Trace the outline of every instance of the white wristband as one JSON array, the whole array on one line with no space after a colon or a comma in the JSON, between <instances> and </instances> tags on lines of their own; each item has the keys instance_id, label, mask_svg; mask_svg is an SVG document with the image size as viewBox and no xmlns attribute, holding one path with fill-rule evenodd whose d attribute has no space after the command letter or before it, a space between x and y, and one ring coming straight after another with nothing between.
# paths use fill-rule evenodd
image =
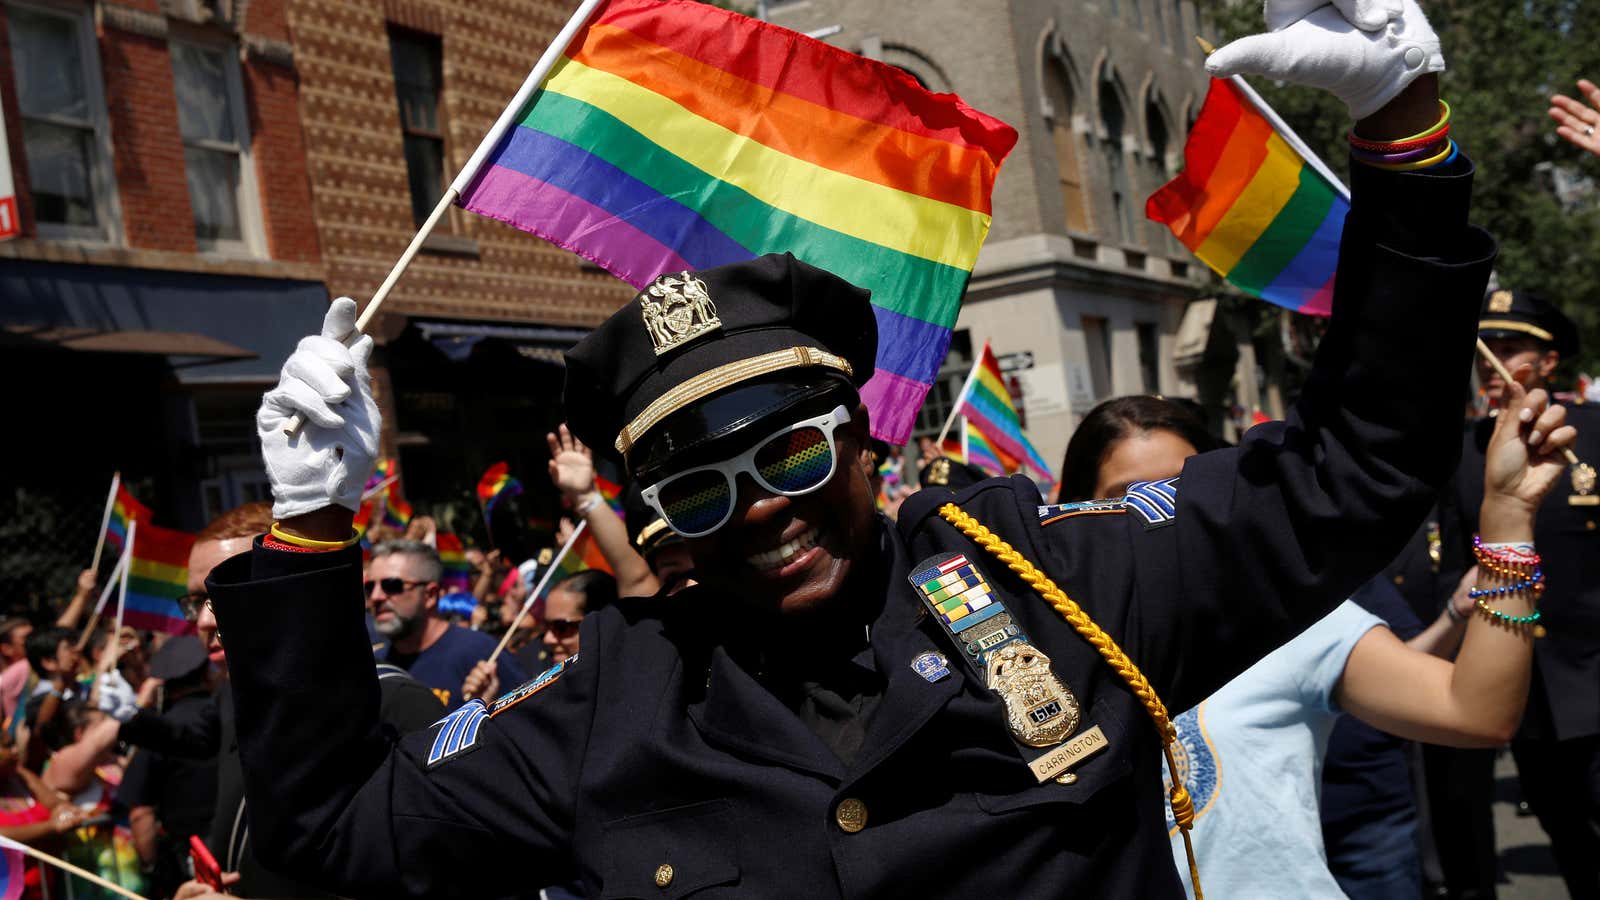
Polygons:
<instances>
[{"instance_id":1,"label":"white wristband","mask_svg":"<svg viewBox=\"0 0 1600 900\"><path fill-rule=\"evenodd\" d=\"M586 518L589 513L598 505L603 502L603 497L598 491L589 493L578 506L575 511L580 518Z\"/></svg>"}]
</instances>

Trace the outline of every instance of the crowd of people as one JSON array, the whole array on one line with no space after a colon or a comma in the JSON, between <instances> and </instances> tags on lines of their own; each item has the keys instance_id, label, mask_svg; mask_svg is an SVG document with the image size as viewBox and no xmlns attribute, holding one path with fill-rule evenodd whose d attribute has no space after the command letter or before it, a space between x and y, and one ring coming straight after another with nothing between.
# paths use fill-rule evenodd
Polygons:
<instances>
[{"instance_id":1,"label":"crowd of people","mask_svg":"<svg viewBox=\"0 0 1600 900\"><path fill-rule=\"evenodd\" d=\"M338 299L265 397L256 423L275 499L223 513L195 537L182 604L193 633L147 634L92 612L100 572L85 569L52 622L0 619L0 836L52 853L146 897L657 896L1155 896L1492 897L1496 888L1486 755L1508 745L1571 897L1600 898L1600 556L1593 552L1600 422L1579 397L1557 402L1552 378L1578 348L1577 327L1552 303L1519 290L1486 290L1495 244L1466 220L1473 166L1453 142L1424 168L1403 161L1417 133L1439 141L1438 44L1415 2L1268 5L1280 33L1321 15L1313 44L1245 42L1212 63L1313 84L1347 100L1363 134L1331 323L1304 392L1288 415L1225 445L1184 400L1138 395L1102 402L1076 426L1054 488L981 470L924 441L915 456L872 439L861 389L874 370L876 321L860 289L783 253L670 278L651 286L655 302L691 285L700 299L670 329L627 305L567 354L566 423L548 437L549 475L565 514L553 544L526 559L469 546L470 591L449 594L437 522L422 514L400 529L354 527L381 428L350 300ZM1581 83L1591 106L1559 96L1552 111L1562 137L1600 155L1600 89ZM110 896L94 883L30 865L24 896ZM595 452L617 458L627 479L620 516L598 489ZM581 527L604 562L571 572L559 552ZM1462 415L1474 343L1485 409ZM1380 53L1361 34L1385 27L1398 39Z\"/></svg>"}]
</instances>

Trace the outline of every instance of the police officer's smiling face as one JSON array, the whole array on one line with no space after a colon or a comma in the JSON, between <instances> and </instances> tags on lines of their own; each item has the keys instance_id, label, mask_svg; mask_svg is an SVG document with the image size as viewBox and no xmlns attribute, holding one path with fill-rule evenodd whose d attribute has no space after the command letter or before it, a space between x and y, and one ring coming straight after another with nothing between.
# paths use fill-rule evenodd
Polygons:
<instances>
[{"instance_id":1,"label":"police officer's smiling face","mask_svg":"<svg viewBox=\"0 0 1600 900\"><path fill-rule=\"evenodd\" d=\"M876 550L873 526L875 505L868 474L873 470L866 408L859 405L834 433L837 461L832 477L819 490L792 498L767 492L746 475L739 476L735 509L729 521L711 534L686 541L695 564L695 577L702 583L767 610L802 615L825 608L841 592L857 562Z\"/></svg>"}]
</instances>

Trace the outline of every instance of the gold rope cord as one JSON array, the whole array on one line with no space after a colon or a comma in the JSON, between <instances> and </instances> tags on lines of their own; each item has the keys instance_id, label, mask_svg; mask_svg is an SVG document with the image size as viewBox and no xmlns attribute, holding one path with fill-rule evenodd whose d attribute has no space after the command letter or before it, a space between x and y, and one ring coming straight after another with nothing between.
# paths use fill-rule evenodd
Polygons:
<instances>
[{"instance_id":1,"label":"gold rope cord","mask_svg":"<svg viewBox=\"0 0 1600 900\"><path fill-rule=\"evenodd\" d=\"M1015 573L1054 608L1101 656L1127 685L1144 706L1157 729L1173 784L1168 800L1183 838L1196 900L1204 900L1190 834L1194 821L1193 801L1179 777L1171 749L1176 733L1165 706L1138 667L1107 633L1099 627L1088 614L1035 565L970 515L951 502L939 508L940 516Z\"/></svg>"}]
</instances>

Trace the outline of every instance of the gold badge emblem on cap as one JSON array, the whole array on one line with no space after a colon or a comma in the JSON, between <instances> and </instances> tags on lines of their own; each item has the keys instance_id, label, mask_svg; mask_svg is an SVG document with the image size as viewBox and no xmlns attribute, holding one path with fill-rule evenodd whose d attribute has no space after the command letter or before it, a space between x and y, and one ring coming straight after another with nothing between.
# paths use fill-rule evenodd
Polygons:
<instances>
[{"instance_id":1,"label":"gold badge emblem on cap","mask_svg":"<svg viewBox=\"0 0 1600 900\"><path fill-rule=\"evenodd\" d=\"M1492 293L1488 303L1488 312L1502 314L1510 311L1513 303L1513 293L1504 289Z\"/></svg>"},{"instance_id":2,"label":"gold badge emblem on cap","mask_svg":"<svg viewBox=\"0 0 1600 900\"><path fill-rule=\"evenodd\" d=\"M676 274L662 274L639 295L644 321L657 357L722 326L704 282L686 271Z\"/></svg>"}]
</instances>

